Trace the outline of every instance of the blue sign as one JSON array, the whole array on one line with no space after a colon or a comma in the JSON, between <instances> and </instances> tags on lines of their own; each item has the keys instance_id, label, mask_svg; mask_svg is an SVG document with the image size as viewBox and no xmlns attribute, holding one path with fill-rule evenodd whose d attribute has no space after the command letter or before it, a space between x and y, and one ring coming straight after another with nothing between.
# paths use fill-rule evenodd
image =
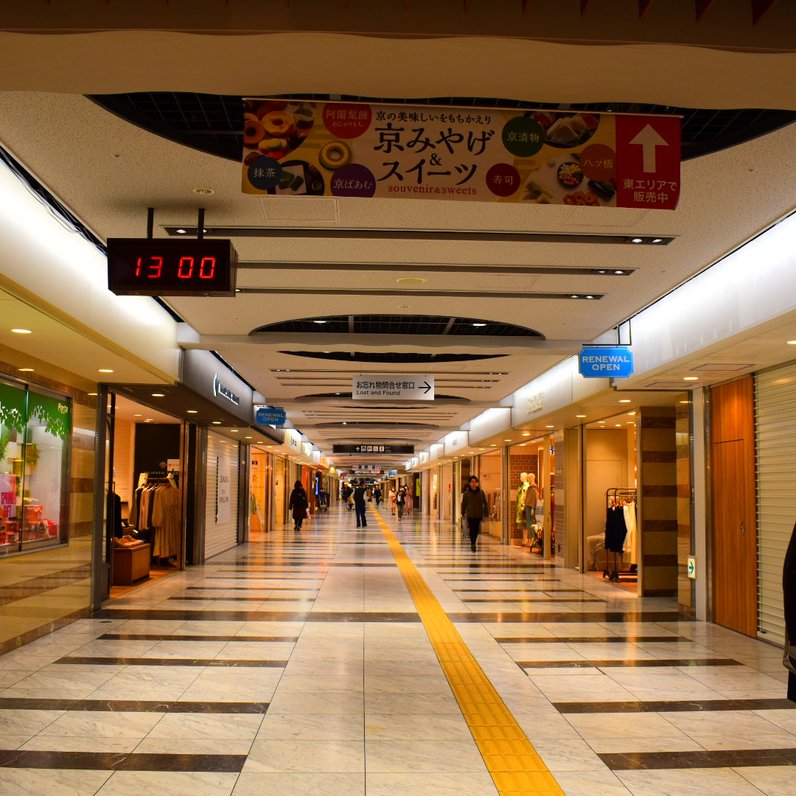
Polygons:
<instances>
[{"instance_id":1,"label":"blue sign","mask_svg":"<svg viewBox=\"0 0 796 796\"><path fill-rule=\"evenodd\" d=\"M581 349L579 356L579 372L585 378L625 378L630 376L634 373L633 360L633 355L628 346L592 346Z\"/></svg>"},{"instance_id":2,"label":"blue sign","mask_svg":"<svg viewBox=\"0 0 796 796\"><path fill-rule=\"evenodd\" d=\"M284 409L271 407L257 407L255 415L255 423L262 425L284 426L286 421L286 413Z\"/></svg>"}]
</instances>

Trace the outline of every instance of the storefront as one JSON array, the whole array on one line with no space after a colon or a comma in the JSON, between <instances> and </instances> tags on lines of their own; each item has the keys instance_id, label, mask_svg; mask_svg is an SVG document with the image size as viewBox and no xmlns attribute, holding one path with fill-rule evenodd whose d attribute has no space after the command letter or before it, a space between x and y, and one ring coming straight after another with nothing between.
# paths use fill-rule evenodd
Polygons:
<instances>
[{"instance_id":1,"label":"storefront","mask_svg":"<svg viewBox=\"0 0 796 796\"><path fill-rule=\"evenodd\" d=\"M489 512L488 517L482 524L482 531L498 539L502 539L503 499L503 450L496 450L490 453L485 453L477 457L476 464L476 474L480 480L480 486L486 495Z\"/></svg>"},{"instance_id":2,"label":"storefront","mask_svg":"<svg viewBox=\"0 0 796 796\"><path fill-rule=\"evenodd\" d=\"M0 363L0 549L0 566L7 595L0 605L0 652L13 648L89 612L91 601L91 563L96 411L93 398L84 391L40 377L37 383L10 375L18 369Z\"/></svg>"}]
</instances>

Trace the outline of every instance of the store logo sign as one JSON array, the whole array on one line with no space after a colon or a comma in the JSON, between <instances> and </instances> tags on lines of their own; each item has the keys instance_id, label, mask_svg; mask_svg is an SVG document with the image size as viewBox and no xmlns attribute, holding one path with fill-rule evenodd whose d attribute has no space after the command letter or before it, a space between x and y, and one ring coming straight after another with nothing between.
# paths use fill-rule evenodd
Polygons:
<instances>
[{"instance_id":1,"label":"store logo sign","mask_svg":"<svg viewBox=\"0 0 796 796\"><path fill-rule=\"evenodd\" d=\"M213 395L221 397L229 401L236 406L240 406L240 397L236 394L220 380L218 373L215 373L213 380Z\"/></svg>"},{"instance_id":2,"label":"store logo sign","mask_svg":"<svg viewBox=\"0 0 796 796\"><path fill-rule=\"evenodd\" d=\"M527 400L527 414L531 415L542 411L544 403L544 392L540 391L530 396Z\"/></svg>"}]
</instances>

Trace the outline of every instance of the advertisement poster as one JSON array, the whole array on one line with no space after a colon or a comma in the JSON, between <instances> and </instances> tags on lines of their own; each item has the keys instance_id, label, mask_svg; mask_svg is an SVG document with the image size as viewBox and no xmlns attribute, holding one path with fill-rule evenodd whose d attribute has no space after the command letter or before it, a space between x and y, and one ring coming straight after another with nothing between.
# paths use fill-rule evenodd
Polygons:
<instances>
[{"instance_id":1,"label":"advertisement poster","mask_svg":"<svg viewBox=\"0 0 796 796\"><path fill-rule=\"evenodd\" d=\"M11 519L15 518L17 514L16 493L16 486L17 480L15 475L10 473L0 473L0 518L6 518Z\"/></svg>"},{"instance_id":2,"label":"advertisement poster","mask_svg":"<svg viewBox=\"0 0 796 796\"><path fill-rule=\"evenodd\" d=\"M225 456L217 458L217 491L216 514L216 524L222 525L231 522L231 470L229 458Z\"/></svg>"},{"instance_id":3,"label":"advertisement poster","mask_svg":"<svg viewBox=\"0 0 796 796\"><path fill-rule=\"evenodd\" d=\"M249 99L245 100L242 192L262 195L403 198L657 209L675 209L680 193L680 118L672 116L620 115L574 111L514 110Z\"/></svg>"}]
</instances>

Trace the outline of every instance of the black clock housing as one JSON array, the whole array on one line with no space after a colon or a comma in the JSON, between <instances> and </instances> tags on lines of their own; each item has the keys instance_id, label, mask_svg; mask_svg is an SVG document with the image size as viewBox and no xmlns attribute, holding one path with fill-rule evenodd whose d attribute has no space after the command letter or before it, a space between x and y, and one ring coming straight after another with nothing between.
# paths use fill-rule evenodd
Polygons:
<instances>
[{"instance_id":1,"label":"black clock housing","mask_svg":"<svg viewBox=\"0 0 796 796\"><path fill-rule=\"evenodd\" d=\"M149 239L120 238L107 240L108 272L108 288L117 295L184 296L215 296L230 297L235 295L237 255L230 240L208 239Z\"/></svg>"}]
</instances>

